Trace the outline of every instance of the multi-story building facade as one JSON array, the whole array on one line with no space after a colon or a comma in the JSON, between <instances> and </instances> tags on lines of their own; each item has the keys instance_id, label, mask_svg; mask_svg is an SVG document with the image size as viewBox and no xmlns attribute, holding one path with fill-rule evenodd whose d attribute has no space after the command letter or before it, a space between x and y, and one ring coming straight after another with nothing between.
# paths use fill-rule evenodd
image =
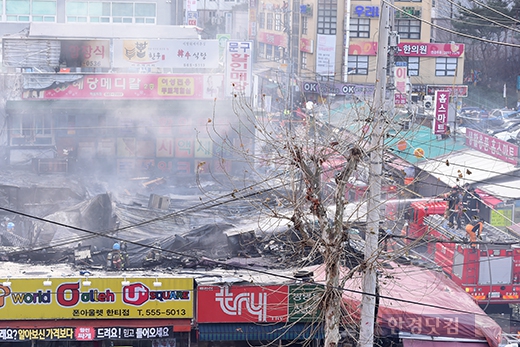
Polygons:
<instances>
[{"instance_id":1,"label":"multi-story building facade","mask_svg":"<svg viewBox=\"0 0 520 347\"><path fill-rule=\"evenodd\" d=\"M346 95L367 90L351 86L373 86L376 80L377 42L381 9L379 1L366 1L306 0L300 1L265 0L260 2L250 11L256 11L257 22L251 24L251 38L256 40L258 59L267 67L273 68L268 78L274 80L273 74L280 67L286 68L297 76L299 85L309 98L315 98L310 94L327 94ZM415 92L432 95L437 86L458 86L462 84L464 63L464 45L453 42L432 42L431 18L432 14L431 3L416 1L396 1L390 16L393 23L393 31L398 33L399 42L394 59L396 66L406 67L406 74ZM455 88L460 96L465 89Z\"/></svg>"}]
</instances>

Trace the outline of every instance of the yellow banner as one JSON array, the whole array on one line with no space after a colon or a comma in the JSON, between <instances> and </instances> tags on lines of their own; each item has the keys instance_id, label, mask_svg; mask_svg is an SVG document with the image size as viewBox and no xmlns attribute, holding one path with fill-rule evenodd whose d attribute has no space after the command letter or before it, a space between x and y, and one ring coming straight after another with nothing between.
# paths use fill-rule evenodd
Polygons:
<instances>
[{"instance_id":1,"label":"yellow banner","mask_svg":"<svg viewBox=\"0 0 520 347\"><path fill-rule=\"evenodd\" d=\"M187 278L159 278L160 286L154 285L155 278L127 278L128 283L122 283L123 278L91 278L87 282L82 278L50 278L48 282L43 279L12 279L8 282L0 282L0 320L61 319L112 319L157 318L186 319L193 318L193 279Z\"/></svg>"}]
</instances>

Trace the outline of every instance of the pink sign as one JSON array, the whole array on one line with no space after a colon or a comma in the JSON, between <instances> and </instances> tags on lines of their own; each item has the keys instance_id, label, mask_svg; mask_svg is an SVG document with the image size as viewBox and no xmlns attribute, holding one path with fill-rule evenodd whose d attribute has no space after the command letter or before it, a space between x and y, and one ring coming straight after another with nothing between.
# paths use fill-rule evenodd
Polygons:
<instances>
[{"instance_id":1,"label":"pink sign","mask_svg":"<svg viewBox=\"0 0 520 347\"><path fill-rule=\"evenodd\" d=\"M447 133L448 127L448 115L449 101L450 91L435 91L435 112L433 128L434 134L438 135L442 135Z\"/></svg>"},{"instance_id":2,"label":"pink sign","mask_svg":"<svg viewBox=\"0 0 520 347\"><path fill-rule=\"evenodd\" d=\"M479 151L511 164L518 165L518 146L477 131L469 128L466 128L466 145Z\"/></svg>"},{"instance_id":3,"label":"pink sign","mask_svg":"<svg viewBox=\"0 0 520 347\"><path fill-rule=\"evenodd\" d=\"M287 47L287 37L286 35L282 35L263 32L259 32L258 35L258 41L264 43L271 45L285 47Z\"/></svg>"},{"instance_id":4,"label":"pink sign","mask_svg":"<svg viewBox=\"0 0 520 347\"><path fill-rule=\"evenodd\" d=\"M450 43L421 43L401 42L398 46L398 50L397 55L400 56L425 57L460 57L464 51L464 44ZM349 47L349 54L354 55L371 55L375 56L377 53L377 42L365 41L366 42L351 43Z\"/></svg>"},{"instance_id":5,"label":"pink sign","mask_svg":"<svg viewBox=\"0 0 520 347\"><path fill-rule=\"evenodd\" d=\"M102 99L106 100L113 99L204 99L204 75L179 75L171 74L167 75L151 74L97 74L95 75L85 75L81 78L69 84L60 85L53 89L49 89L38 91L24 91L22 97L26 99Z\"/></svg>"}]
</instances>

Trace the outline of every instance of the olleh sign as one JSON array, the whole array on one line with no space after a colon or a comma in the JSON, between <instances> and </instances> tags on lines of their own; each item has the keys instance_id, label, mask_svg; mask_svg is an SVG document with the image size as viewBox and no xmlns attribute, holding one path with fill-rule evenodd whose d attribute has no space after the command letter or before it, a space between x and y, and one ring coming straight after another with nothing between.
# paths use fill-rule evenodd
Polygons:
<instances>
[{"instance_id":1,"label":"olleh sign","mask_svg":"<svg viewBox=\"0 0 520 347\"><path fill-rule=\"evenodd\" d=\"M193 279L161 279L165 289L151 290L153 279L147 278L140 278L127 285L121 284L121 279L113 278L102 278L91 280L92 286L82 286L82 279L69 279L53 279L57 284L53 287L42 287L42 280L32 279L20 279L12 280L10 286L0 285L0 320L33 319L49 319L136 318L193 318Z\"/></svg>"}]
</instances>

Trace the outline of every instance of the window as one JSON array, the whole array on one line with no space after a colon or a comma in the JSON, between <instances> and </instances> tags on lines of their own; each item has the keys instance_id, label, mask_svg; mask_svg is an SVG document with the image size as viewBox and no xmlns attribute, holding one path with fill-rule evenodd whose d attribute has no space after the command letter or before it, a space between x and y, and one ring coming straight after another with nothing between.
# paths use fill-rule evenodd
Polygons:
<instances>
[{"instance_id":1,"label":"window","mask_svg":"<svg viewBox=\"0 0 520 347\"><path fill-rule=\"evenodd\" d=\"M304 16L302 16L301 23L301 34L303 35L307 35L308 33L308 17Z\"/></svg>"},{"instance_id":2,"label":"window","mask_svg":"<svg viewBox=\"0 0 520 347\"><path fill-rule=\"evenodd\" d=\"M405 19L397 19L397 25L398 33L401 39L420 39L421 29L421 23L419 20Z\"/></svg>"},{"instance_id":3,"label":"window","mask_svg":"<svg viewBox=\"0 0 520 347\"><path fill-rule=\"evenodd\" d=\"M457 58L447 58L444 57L440 58L436 58L436 61L435 76L455 76L457 68Z\"/></svg>"},{"instance_id":4,"label":"window","mask_svg":"<svg viewBox=\"0 0 520 347\"><path fill-rule=\"evenodd\" d=\"M271 60L273 56L273 46L271 45L266 44L266 59L267 59Z\"/></svg>"},{"instance_id":5,"label":"window","mask_svg":"<svg viewBox=\"0 0 520 347\"><path fill-rule=\"evenodd\" d=\"M258 43L258 53L259 57L264 58L265 58L265 44L263 43Z\"/></svg>"},{"instance_id":6,"label":"window","mask_svg":"<svg viewBox=\"0 0 520 347\"><path fill-rule=\"evenodd\" d=\"M275 13L274 16L274 30L277 31L282 31L282 26L281 13Z\"/></svg>"},{"instance_id":7,"label":"window","mask_svg":"<svg viewBox=\"0 0 520 347\"><path fill-rule=\"evenodd\" d=\"M112 22L115 23L132 23L133 11L133 4L131 3L113 3L112 6Z\"/></svg>"},{"instance_id":8,"label":"window","mask_svg":"<svg viewBox=\"0 0 520 347\"><path fill-rule=\"evenodd\" d=\"M407 75L410 76L419 76L419 57L396 56L395 59L396 59L396 63L397 65L400 63L406 66L407 66Z\"/></svg>"},{"instance_id":9,"label":"window","mask_svg":"<svg viewBox=\"0 0 520 347\"><path fill-rule=\"evenodd\" d=\"M108 23L110 22L111 12L111 8L110 3L98 2L90 2L89 5L89 16L90 22L95 22Z\"/></svg>"},{"instance_id":10,"label":"window","mask_svg":"<svg viewBox=\"0 0 520 347\"><path fill-rule=\"evenodd\" d=\"M56 1L26 0L6 0L5 4L6 18L7 21L16 22L27 22L31 21L38 22L56 22L56 16L57 8Z\"/></svg>"},{"instance_id":11,"label":"window","mask_svg":"<svg viewBox=\"0 0 520 347\"><path fill-rule=\"evenodd\" d=\"M307 60L308 54L305 52L301 52L301 69L303 70L307 68Z\"/></svg>"},{"instance_id":12,"label":"window","mask_svg":"<svg viewBox=\"0 0 520 347\"><path fill-rule=\"evenodd\" d=\"M281 55L282 50L281 47L279 47L273 46L273 60L278 61L280 61Z\"/></svg>"},{"instance_id":13,"label":"window","mask_svg":"<svg viewBox=\"0 0 520 347\"><path fill-rule=\"evenodd\" d=\"M135 14L134 12L135 23L151 24L155 24L156 12L156 4L152 3L135 3Z\"/></svg>"},{"instance_id":14,"label":"window","mask_svg":"<svg viewBox=\"0 0 520 347\"><path fill-rule=\"evenodd\" d=\"M264 29L265 27L265 12L260 12L258 15L258 25L260 29Z\"/></svg>"},{"instance_id":15,"label":"window","mask_svg":"<svg viewBox=\"0 0 520 347\"><path fill-rule=\"evenodd\" d=\"M23 115L14 115L12 119L11 134L11 145L53 145L52 115L41 115L25 114Z\"/></svg>"},{"instance_id":16,"label":"window","mask_svg":"<svg viewBox=\"0 0 520 347\"><path fill-rule=\"evenodd\" d=\"M269 30L273 30L273 13L267 13L267 18L266 29Z\"/></svg>"},{"instance_id":17,"label":"window","mask_svg":"<svg viewBox=\"0 0 520 347\"><path fill-rule=\"evenodd\" d=\"M66 2L66 16L67 22L81 22L104 23L127 23L132 24L136 23L145 24L155 24L157 15L156 12L156 4L152 3L138 3L124 2L120 3L102 2L72 1Z\"/></svg>"},{"instance_id":18,"label":"window","mask_svg":"<svg viewBox=\"0 0 520 347\"><path fill-rule=\"evenodd\" d=\"M66 2L66 6L67 22L87 22L88 18L88 2Z\"/></svg>"},{"instance_id":19,"label":"window","mask_svg":"<svg viewBox=\"0 0 520 347\"><path fill-rule=\"evenodd\" d=\"M357 38L369 38L370 36L370 19L366 18L351 18L350 21L350 37Z\"/></svg>"},{"instance_id":20,"label":"window","mask_svg":"<svg viewBox=\"0 0 520 347\"><path fill-rule=\"evenodd\" d=\"M337 28L337 0L319 0L318 5L317 34L335 35Z\"/></svg>"},{"instance_id":21,"label":"window","mask_svg":"<svg viewBox=\"0 0 520 347\"><path fill-rule=\"evenodd\" d=\"M348 58L348 68L349 74L358 75L368 75L368 67L369 57L367 56L349 55Z\"/></svg>"}]
</instances>

